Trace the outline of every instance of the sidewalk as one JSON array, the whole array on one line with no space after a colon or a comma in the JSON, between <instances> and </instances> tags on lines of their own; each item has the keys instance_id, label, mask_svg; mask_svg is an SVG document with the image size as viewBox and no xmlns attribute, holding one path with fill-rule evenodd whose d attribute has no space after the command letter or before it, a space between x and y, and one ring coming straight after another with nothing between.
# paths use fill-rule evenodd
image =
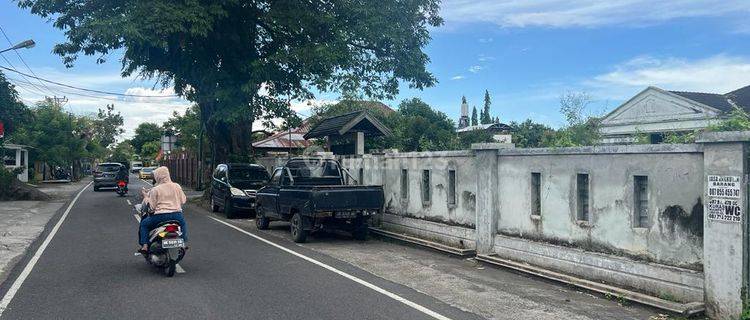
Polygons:
<instances>
[{"instance_id":1,"label":"sidewalk","mask_svg":"<svg viewBox=\"0 0 750 320\"><path fill-rule=\"evenodd\" d=\"M640 305L610 300L602 296L572 287L504 269L481 264L471 258L463 259L413 246L372 238L365 242L355 241L347 234L318 233L309 242L300 245L351 264L382 278L405 285L460 309L476 314L488 319L534 319L560 319L583 320L610 319L673 319L662 311ZM288 224L279 222L272 223L270 230L262 231L256 230L253 219L234 219L230 222L245 229L274 236L291 241Z\"/></svg>"},{"instance_id":2,"label":"sidewalk","mask_svg":"<svg viewBox=\"0 0 750 320\"><path fill-rule=\"evenodd\" d=\"M50 219L84 186L90 182L91 178L86 178L81 181L62 184L43 184L39 186L39 190L51 196L51 201L6 201L0 202L0 284L4 281L14 266L24 255L26 251L45 229Z\"/></svg>"}]
</instances>

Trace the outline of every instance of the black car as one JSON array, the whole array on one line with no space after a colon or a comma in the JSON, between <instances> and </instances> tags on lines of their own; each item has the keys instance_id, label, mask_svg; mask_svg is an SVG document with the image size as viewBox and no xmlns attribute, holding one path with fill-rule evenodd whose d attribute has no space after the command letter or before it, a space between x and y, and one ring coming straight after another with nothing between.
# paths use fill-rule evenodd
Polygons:
<instances>
[{"instance_id":1,"label":"black car","mask_svg":"<svg viewBox=\"0 0 750 320\"><path fill-rule=\"evenodd\" d=\"M259 190L256 209L256 226L260 229L268 229L270 221L291 221L291 231L294 242L305 242L308 233L327 228L345 230L351 232L355 239L365 240L368 232L368 219L381 212L384 204L384 192L382 186L350 185L351 177L346 170L342 168L339 162L333 159L295 158L288 161L283 168L276 168L268 185Z\"/></svg>"},{"instance_id":2,"label":"black car","mask_svg":"<svg viewBox=\"0 0 750 320\"><path fill-rule=\"evenodd\" d=\"M255 164L219 164L213 172L211 191L211 206L213 211L218 213L222 208L228 219L234 217L235 213L240 211L251 212L255 211L255 203L257 190L264 186L269 181L269 175L266 169L262 166Z\"/></svg>"}]
</instances>

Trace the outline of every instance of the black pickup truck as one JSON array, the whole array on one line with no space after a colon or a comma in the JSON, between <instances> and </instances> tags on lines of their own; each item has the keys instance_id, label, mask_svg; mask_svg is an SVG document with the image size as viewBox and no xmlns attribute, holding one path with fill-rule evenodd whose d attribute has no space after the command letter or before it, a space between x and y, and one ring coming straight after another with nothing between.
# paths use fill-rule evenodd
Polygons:
<instances>
[{"instance_id":1,"label":"black pickup truck","mask_svg":"<svg viewBox=\"0 0 750 320\"><path fill-rule=\"evenodd\" d=\"M342 168L338 161L331 159L309 158L295 158L287 161L284 166L275 169L268 184L257 192L256 205L256 226L260 229L268 229L270 221L290 221L293 240L300 243L305 241L309 233L325 228L341 229L351 232L356 240L366 240L368 229L367 220L382 210L384 202L384 194L381 186L348 185L348 182L353 180L346 170Z\"/></svg>"}]
</instances>

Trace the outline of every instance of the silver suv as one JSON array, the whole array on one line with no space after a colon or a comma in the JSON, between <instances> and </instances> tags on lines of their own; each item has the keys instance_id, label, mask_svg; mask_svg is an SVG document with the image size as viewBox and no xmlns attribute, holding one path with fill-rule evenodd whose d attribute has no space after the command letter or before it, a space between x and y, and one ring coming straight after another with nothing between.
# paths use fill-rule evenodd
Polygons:
<instances>
[{"instance_id":1,"label":"silver suv","mask_svg":"<svg viewBox=\"0 0 750 320\"><path fill-rule=\"evenodd\" d=\"M117 174L124 165L117 163L102 163L97 166L97 169L93 172L94 176L94 191L98 191L102 188L114 188L118 185L116 179Z\"/></svg>"}]
</instances>

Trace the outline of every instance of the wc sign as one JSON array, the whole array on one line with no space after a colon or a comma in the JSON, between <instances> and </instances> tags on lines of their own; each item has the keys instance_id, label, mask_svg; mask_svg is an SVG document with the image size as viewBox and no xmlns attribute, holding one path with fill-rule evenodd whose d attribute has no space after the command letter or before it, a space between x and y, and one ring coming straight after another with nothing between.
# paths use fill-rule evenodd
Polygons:
<instances>
[{"instance_id":1,"label":"wc sign","mask_svg":"<svg viewBox=\"0 0 750 320\"><path fill-rule=\"evenodd\" d=\"M707 179L707 191L708 201L707 206L708 220L741 223L743 208L741 198L741 178L738 176L727 176L709 175Z\"/></svg>"}]
</instances>

